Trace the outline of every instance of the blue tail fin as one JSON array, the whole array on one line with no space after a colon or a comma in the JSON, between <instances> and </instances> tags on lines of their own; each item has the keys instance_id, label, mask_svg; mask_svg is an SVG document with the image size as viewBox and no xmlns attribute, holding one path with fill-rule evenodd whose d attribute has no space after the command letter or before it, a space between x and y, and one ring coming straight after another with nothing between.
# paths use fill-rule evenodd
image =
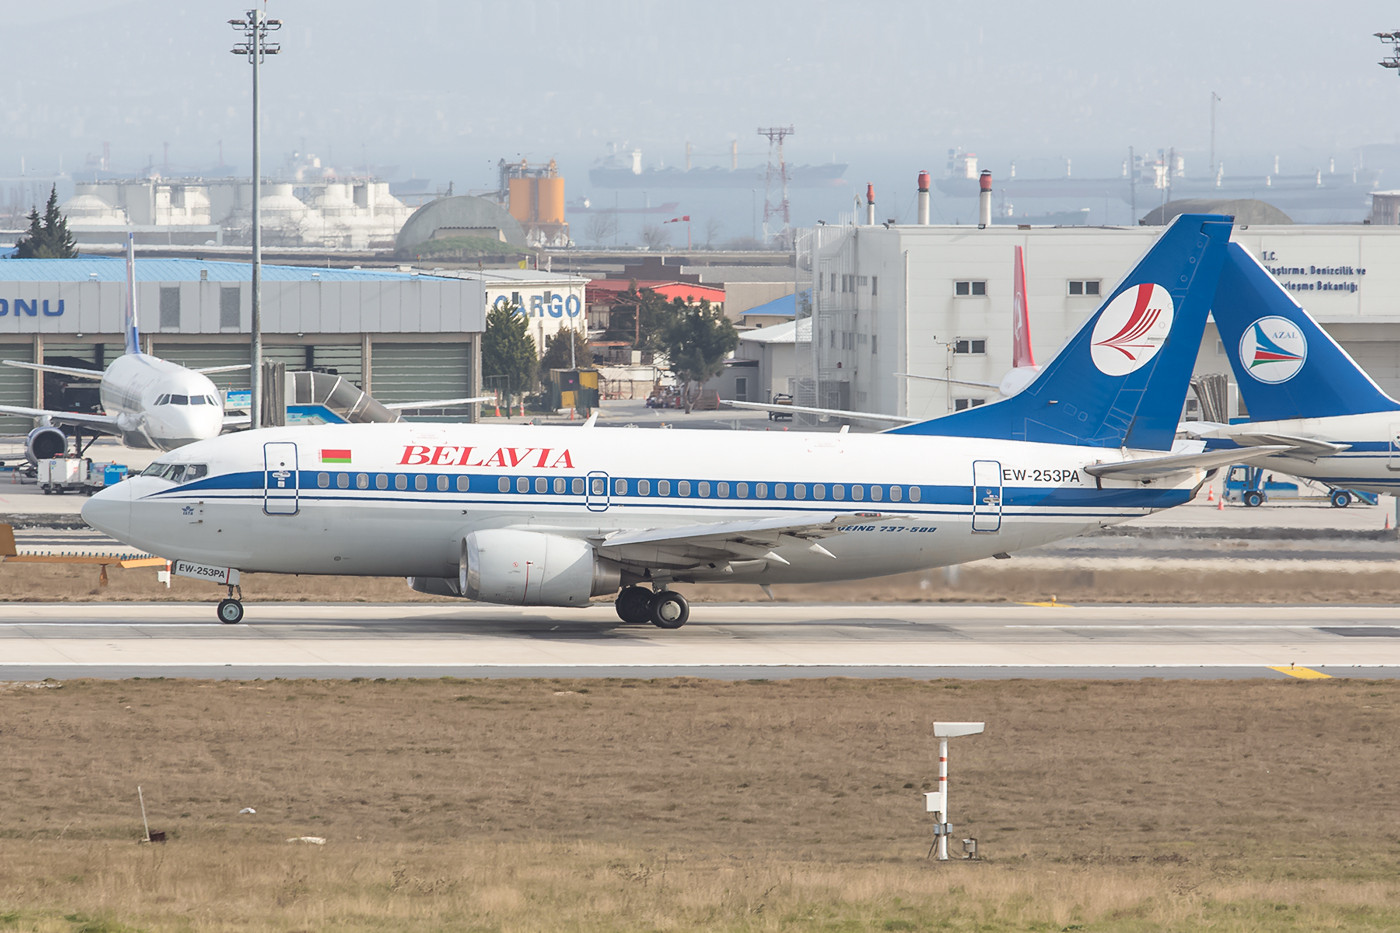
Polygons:
<instances>
[{"instance_id":1,"label":"blue tail fin","mask_svg":"<svg viewBox=\"0 0 1400 933\"><path fill-rule=\"evenodd\" d=\"M127 296L125 328L125 354L136 354L140 352L139 346L139 335L137 327L137 306L135 282L134 257L134 234L128 233L126 264Z\"/></svg>"},{"instance_id":2,"label":"blue tail fin","mask_svg":"<svg viewBox=\"0 0 1400 933\"><path fill-rule=\"evenodd\" d=\"M1232 218L1215 215L1181 215L1170 225L1098 310L1025 391L999 402L895 429L891 433L996 438L1099 447L1126 447L1167 450L1172 444L1231 231Z\"/></svg>"},{"instance_id":3,"label":"blue tail fin","mask_svg":"<svg viewBox=\"0 0 1400 933\"><path fill-rule=\"evenodd\" d=\"M1230 244L1211 311L1251 419L1259 421L1366 413L1400 409L1400 405L1383 391L1258 262L1240 244Z\"/></svg>"}]
</instances>

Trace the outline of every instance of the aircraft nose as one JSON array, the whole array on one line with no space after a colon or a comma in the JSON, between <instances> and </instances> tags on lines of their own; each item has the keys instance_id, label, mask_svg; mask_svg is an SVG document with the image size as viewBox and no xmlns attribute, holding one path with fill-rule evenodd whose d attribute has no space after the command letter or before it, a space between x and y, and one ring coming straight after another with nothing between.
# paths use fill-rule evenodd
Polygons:
<instances>
[{"instance_id":1,"label":"aircraft nose","mask_svg":"<svg viewBox=\"0 0 1400 933\"><path fill-rule=\"evenodd\" d=\"M131 532L132 480L126 480L105 488L93 495L84 505L81 510L81 517L90 526L119 540L126 541Z\"/></svg>"}]
</instances>

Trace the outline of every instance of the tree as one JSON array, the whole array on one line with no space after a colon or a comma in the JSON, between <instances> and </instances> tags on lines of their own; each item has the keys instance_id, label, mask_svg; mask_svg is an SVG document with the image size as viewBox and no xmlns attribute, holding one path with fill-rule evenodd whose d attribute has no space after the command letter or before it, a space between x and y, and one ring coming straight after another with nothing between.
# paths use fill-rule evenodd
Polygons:
<instances>
[{"instance_id":1,"label":"tree","mask_svg":"<svg viewBox=\"0 0 1400 933\"><path fill-rule=\"evenodd\" d=\"M659 250L669 246L670 232L656 225L644 225L641 234L643 245L652 250Z\"/></svg>"},{"instance_id":2,"label":"tree","mask_svg":"<svg viewBox=\"0 0 1400 933\"><path fill-rule=\"evenodd\" d=\"M667 356L670 370L684 386L685 412L689 413L704 384L723 369L723 361L738 345L738 333L720 308L703 299L696 305L677 298L670 303L668 315L655 334L654 339L659 348Z\"/></svg>"},{"instance_id":3,"label":"tree","mask_svg":"<svg viewBox=\"0 0 1400 933\"><path fill-rule=\"evenodd\" d=\"M655 338L663 322L671 317L670 306L665 297L648 288L639 289L633 280L628 290L620 294L615 301L609 316L607 339L629 341L637 349L654 354L658 349Z\"/></svg>"},{"instance_id":4,"label":"tree","mask_svg":"<svg viewBox=\"0 0 1400 933\"><path fill-rule=\"evenodd\" d=\"M540 361L540 379L544 380L550 370L557 369L586 368L592 365L592 354L589 348L586 334L579 330L570 328L561 330L546 338L544 353Z\"/></svg>"},{"instance_id":5,"label":"tree","mask_svg":"<svg viewBox=\"0 0 1400 933\"><path fill-rule=\"evenodd\" d=\"M528 330L528 323L518 304L510 303L489 309L482 344L482 369L484 378L500 377L505 381L507 397L524 391L535 384L538 367L538 357L534 341Z\"/></svg>"},{"instance_id":6,"label":"tree","mask_svg":"<svg viewBox=\"0 0 1400 933\"><path fill-rule=\"evenodd\" d=\"M36 207L28 214L29 228L27 235L20 238L16 244L15 258L77 258L78 252L66 224L66 218L59 212L55 186L51 188L42 221Z\"/></svg>"}]
</instances>

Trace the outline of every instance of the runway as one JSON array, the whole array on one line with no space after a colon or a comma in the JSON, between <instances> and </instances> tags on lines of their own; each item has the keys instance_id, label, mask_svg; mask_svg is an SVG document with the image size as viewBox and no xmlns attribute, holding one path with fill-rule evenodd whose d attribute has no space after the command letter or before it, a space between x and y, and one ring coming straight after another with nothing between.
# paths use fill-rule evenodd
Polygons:
<instances>
[{"instance_id":1,"label":"runway","mask_svg":"<svg viewBox=\"0 0 1400 933\"><path fill-rule=\"evenodd\" d=\"M0 604L0 680L154 677L245 679L284 677L642 677L691 676L724 679L818 677L1099 678L1400 677L1400 629L1393 609L1381 606L1114 606L706 603L693 605L690 624L676 631L621 624L607 604L583 610L514 609L475 604L248 604L245 623L230 627L215 622L212 604L130 603Z\"/></svg>"}]
</instances>

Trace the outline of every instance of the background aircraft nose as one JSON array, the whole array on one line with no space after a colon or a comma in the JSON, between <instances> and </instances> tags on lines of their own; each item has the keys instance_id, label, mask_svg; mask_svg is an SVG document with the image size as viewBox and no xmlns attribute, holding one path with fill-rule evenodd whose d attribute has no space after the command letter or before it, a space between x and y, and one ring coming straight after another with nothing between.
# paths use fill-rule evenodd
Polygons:
<instances>
[{"instance_id":1,"label":"background aircraft nose","mask_svg":"<svg viewBox=\"0 0 1400 933\"><path fill-rule=\"evenodd\" d=\"M132 480L126 480L104 489L92 496L82 507L81 516L88 525L111 536L124 541L130 533L132 497Z\"/></svg>"}]
</instances>

